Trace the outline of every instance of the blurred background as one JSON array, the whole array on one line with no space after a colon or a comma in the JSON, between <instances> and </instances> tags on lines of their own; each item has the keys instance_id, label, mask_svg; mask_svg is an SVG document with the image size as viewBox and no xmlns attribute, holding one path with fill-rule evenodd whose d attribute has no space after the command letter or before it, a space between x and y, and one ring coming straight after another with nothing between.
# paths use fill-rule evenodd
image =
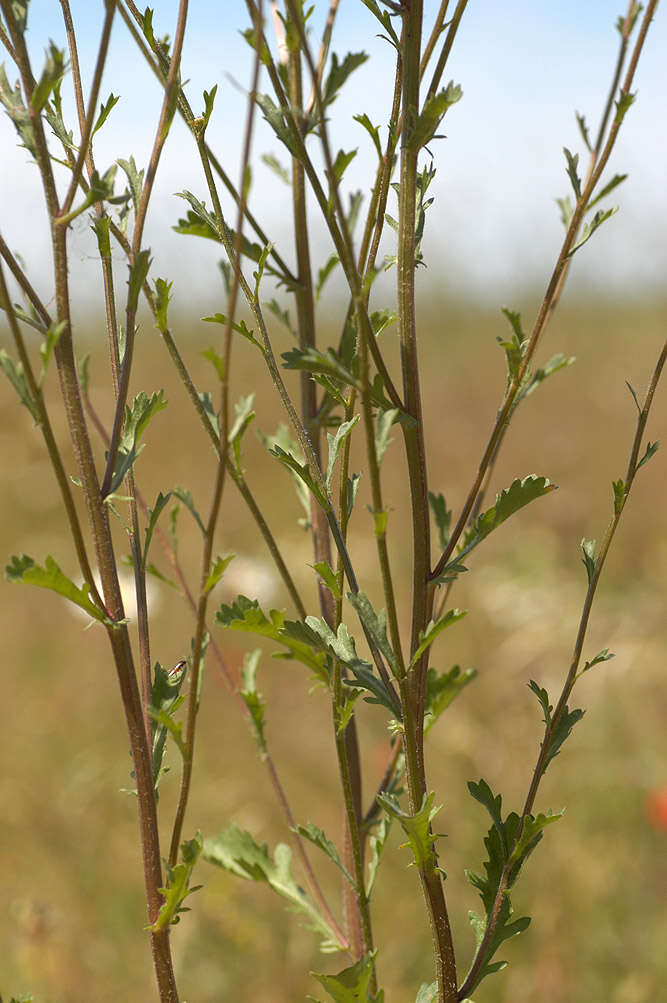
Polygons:
<instances>
[{"instance_id":1,"label":"blurred background","mask_svg":"<svg viewBox=\"0 0 667 1003\"><path fill-rule=\"evenodd\" d=\"M428 736L429 780L442 809L437 821L460 968L464 971L475 943L465 915L480 904L463 871L480 869L488 817L466 792L466 781L484 777L510 810L520 809L539 748L540 710L525 684L534 677L556 697L568 666L586 587L579 540L602 537L612 511L611 481L624 476L637 413L625 380L642 396L665 336L667 253L664 116L666 20L661 10L649 35L636 80L638 99L628 114L610 170L631 175L608 201L622 208L576 257L564 298L547 332L538 363L561 351L578 359L518 409L490 493L529 473L546 474L560 489L515 516L475 553L451 600L470 613L436 644L434 665L473 667L480 673ZM426 233L418 315L431 490L442 491L456 514L464 499L505 389L504 360L495 340L509 333L500 305L519 310L530 329L563 234L554 198L568 193L562 145L584 154L573 111L585 114L593 133L608 90L616 52L615 9L608 2L514 3L476 2L466 15L447 73L463 86L464 98L446 117ZM545 777L537 808L567 809L564 820L547 832L515 890L515 914L533 916L531 928L499 953L511 965L474 994L478 1003L652 1002L666 998L667 775L665 459L661 451L639 474L596 599L584 656L608 647L617 655L580 680L572 701L588 711ZM106 639L53 594L1 584L3 726L0 730L0 847L4 907L0 915L0 994L30 992L44 1003L140 1003L155 997L147 936L134 799L119 790L132 785L122 709ZM337 971L346 961L320 955L313 937L271 892L200 864L195 880L204 884L172 938L180 992L191 1003L252 999L288 1003L320 990L307 971ZM193 792L184 836L213 833L235 821L271 848L290 838L237 700L211 660L204 681ZM199 319L225 308L217 246L172 232L186 205L172 194L186 188L203 197L204 186L185 128L176 120L160 169L147 236L157 274L174 281L171 328L199 388L214 390L213 369L200 355L221 333ZM298 822L314 821L339 843L342 817L327 698L298 664L273 660L265 649L258 683L267 700L267 739ZM0 383L0 554L52 555L78 581L75 558L41 439L6 380ZM210 503L214 460L150 318L142 315L132 393L163 388L170 405L151 425L136 476L147 501L176 486L188 487L202 513ZM221 83L208 139L236 177L250 70L243 3L194 8L182 69L195 110L203 89ZM238 339L232 365L232 399L256 391L257 418L244 443L248 479L316 613L311 548L289 477L265 452L254 430L272 434L283 419L275 395L249 344ZM432 980L429 936L416 875L395 831L378 875L374 921L386 1002L414 1000L420 982ZM342 3L334 50L371 53L337 101L332 128L339 147L360 149L346 177L350 189L365 188L374 164L367 136L350 116L362 111L382 123L392 56L362 4ZM53 295L48 232L36 173L5 115L0 120L0 228L48 305ZM149 158L161 97L118 22L102 92L122 95L95 147L99 168L132 153L141 168ZM78 355L91 354L91 399L106 425L112 414L101 288L87 218L72 225L70 265ZM216 550L237 554L215 595L212 610L241 592L294 613L240 499L228 483ZM169 666L187 655L194 621L179 592L156 581L151 591L152 657ZM252 206L288 262L293 260L287 219L289 192L258 158L267 151L288 159L258 123ZM406 477L398 431L384 461L393 569L399 582L409 576ZM381 604L367 491L363 482L349 533L355 566L366 591ZM360 705L366 800L373 793L387 758L386 719L379 708ZM58 4L32 1L28 37L37 69L49 38L65 44ZM320 343L336 344L347 303L342 282L334 275L318 310ZM72 3L86 81L94 64L102 6ZM193 588L199 575L200 535L186 511L180 512L179 560ZM179 763L173 754L159 803L166 844L177 792ZM233 680L242 665L245 637L213 628ZM57 434L65 450L66 432L54 370L46 383ZM311 854L335 909L340 896L338 871ZM660 388L647 435L664 439L667 394ZM156 35L173 34L177 4L164 2L155 15ZM392 270L375 286L374 307L393 306ZM320 268L331 252L313 211L314 258ZM277 353L291 348L290 335L275 323L271 328ZM381 336L396 372L395 330ZM326 11L317 3L311 23L319 36ZM155 563L168 576L170 565L155 545ZM116 285L122 298L127 274L119 262Z\"/></svg>"}]
</instances>

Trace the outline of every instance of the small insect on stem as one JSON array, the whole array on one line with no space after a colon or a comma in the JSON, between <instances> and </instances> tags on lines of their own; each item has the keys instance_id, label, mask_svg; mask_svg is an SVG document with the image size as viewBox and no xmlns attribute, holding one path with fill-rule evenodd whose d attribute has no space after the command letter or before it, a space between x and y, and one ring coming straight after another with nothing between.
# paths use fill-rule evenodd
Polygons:
<instances>
[{"instance_id":1,"label":"small insect on stem","mask_svg":"<svg viewBox=\"0 0 667 1003\"><path fill-rule=\"evenodd\" d=\"M187 664L186 660L179 660L174 666L168 673L168 679L176 675L186 668Z\"/></svg>"}]
</instances>

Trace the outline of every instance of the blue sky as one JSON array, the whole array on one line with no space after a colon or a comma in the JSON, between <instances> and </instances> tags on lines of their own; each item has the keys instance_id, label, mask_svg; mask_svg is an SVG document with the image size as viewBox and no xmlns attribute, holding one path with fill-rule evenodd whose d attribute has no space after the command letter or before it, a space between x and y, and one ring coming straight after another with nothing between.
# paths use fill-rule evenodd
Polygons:
<instances>
[{"instance_id":1,"label":"blue sky","mask_svg":"<svg viewBox=\"0 0 667 1003\"><path fill-rule=\"evenodd\" d=\"M429 273L441 290L464 291L489 302L508 302L524 289L545 284L563 232L554 198L568 193L562 146L584 153L574 118L575 110L585 114L593 132L611 80L618 39L614 26L623 0L554 0L542 2L523 0L470 0L446 75L462 85L464 99L449 112L443 127L447 138L433 144L437 169L424 249ZM573 286L603 295L663 292L667 266L667 139L664 105L667 94L667 13L659 8L634 82L639 98L628 114L610 169L630 176L608 201L621 209L577 256ZM217 82L220 88L208 139L236 178L245 106L241 90L250 81L250 51L238 32L247 25L244 2L200 2L192 3L182 67L192 105L201 109L201 92ZM367 135L351 116L360 111L381 124L392 91L391 47L376 37L379 26L359 0L342 0L333 47L339 54L364 49L372 58L355 73L333 110L331 128L335 146L359 151L345 178L349 188L363 187L375 160ZM216 248L206 242L174 235L170 228L186 207L172 194L187 187L203 197L204 187L190 138L179 122L168 141L155 192L153 219L146 236L159 270L197 294L215 282ZM122 97L95 146L100 169L132 153L140 166L148 160L160 103L160 89L136 59L131 40L118 18L102 90ZM24 151L16 149L14 129L4 114L0 119L0 227L6 240L30 263L32 273L48 288L48 249L46 225L39 236L25 227L25 214L40 213L38 178ZM276 243L287 240L288 191L258 159L269 151L288 161L266 126L256 130L253 208ZM57 0L33 0L29 10L30 45L37 70L49 38L65 44ZM73 0L84 77L91 73L104 5ZM72 248L81 290L96 272L83 220L74 226ZM177 3L172 0L154 5L157 34L174 33ZM330 253L324 228L316 224L316 249L323 259ZM312 24L317 38L327 5L317 1ZM439 4L427 2L426 24Z\"/></svg>"}]
</instances>

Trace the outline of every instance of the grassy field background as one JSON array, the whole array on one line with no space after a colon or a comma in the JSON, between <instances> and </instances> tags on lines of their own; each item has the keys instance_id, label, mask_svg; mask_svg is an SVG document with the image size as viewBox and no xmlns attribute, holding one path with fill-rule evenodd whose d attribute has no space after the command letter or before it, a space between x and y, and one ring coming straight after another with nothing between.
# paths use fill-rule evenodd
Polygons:
<instances>
[{"instance_id":1,"label":"grassy field background","mask_svg":"<svg viewBox=\"0 0 667 1003\"><path fill-rule=\"evenodd\" d=\"M480 868L488 819L466 792L466 781L483 777L504 796L505 809L520 808L538 750L541 716L526 683L534 677L555 696L566 673L586 586L579 547L582 536L601 538L611 513L611 480L624 476L636 414L626 379L642 394L665 335L667 303L565 303L553 321L540 361L559 351L578 356L576 365L555 376L518 411L494 479L493 491L530 472L549 476L560 488L510 521L475 555L451 598L471 613L435 646L434 664L474 666L480 675L443 717L428 743L430 784L443 806L436 825L449 836L440 845L462 974L474 943L465 915L479 904L462 871ZM667 998L667 912L667 828L649 807L667 786L667 689L665 682L667 555L665 455L661 450L638 478L603 580L585 649L586 658L607 646L617 655L581 680L574 697L588 712L545 777L537 808L568 808L564 820L547 832L515 891L516 915L533 915L531 928L501 951L511 966L476 992L475 1003L656 1003ZM0 911L0 992L4 998L30 991L39 1003L142 1003L155 998L147 937L134 799L118 790L130 786L128 746L113 667L102 630L90 630L53 594L3 583L0 610L3 656L0 743L0 860L3 907ZM242 882L201 863L196 879L204 884L172 938L180 992L189 1003L295 1003L319 988L307 971L335 971L347 962L319 955L314 939L266 888ZM457 512L469 485L504 390L504 362L494 338L508 333L500 313L434 301L420 315L430 483ZM234 820L271 846L290 839L237 702L211 662L207 666L199 727L195 779L185 833L212 833ZM342 820L327 698L297 664L269 659L267 651L260 668L260 688L268 700L266 733L297 820L314 822L339 841ZM40 436L4 381L0 388L1 554L51 555L76 578L75 560ZM145 320L139 340L135 391L164 389L170 405L152 424L136 474L147 501L178 484L190 488L201 512L209 507L214 463L156 333ZM379 874L374 913L380 978L388 1003L408 1003L431 974L430 941L415 873L395 831ZM211 608L241 592L281 609L288 603L233 485L227 484L217 550L237 553ZM245 446L248 477L316 613L309 540L295 522L301 514L287 475L267 456L251 429ZM152 657L169 666L188 653L193 617L176 591L157 585L153 594ZM410 562L402 446L397 432L385 458L393 570L405 580ZM235 346L233 397L256 390L257 428L270 433L282 419L273 393L247 343ZM351 525L351 549L362 587L381 602L365 485ZM363 705L359 714L367 798L385 765L387 732L382 711ZM111 414L103 329L81 316L81 352L91 351L91 396L105 422ZM220 332L183 314L172 326L202 388L213 388L212 370L199 354ZM193 586L198 576L199 532L183 511L179 554ZM178 783L175 755L159 802L166 846ZM216 633L234 677L243 658L243 635ZM667 386L656 401L648 438L665 438ZM325 887L335 903L340 891L337 873L312 851ZM528 325L536 303L528 296L522 307ZM286 351L288 336L276 331L276 347ZM55 372L48 391L56 399Z\"/></svg>"}]
</instances>

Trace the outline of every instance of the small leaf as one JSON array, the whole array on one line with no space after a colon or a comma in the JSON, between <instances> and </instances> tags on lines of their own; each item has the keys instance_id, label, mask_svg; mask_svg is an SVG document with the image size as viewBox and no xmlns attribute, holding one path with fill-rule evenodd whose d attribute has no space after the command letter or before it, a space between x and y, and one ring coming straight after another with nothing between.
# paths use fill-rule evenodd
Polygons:
<instances>
[{"instance_id":1,"label":"small leaf","mask_svg":"<svg viewBox=\"0 0 667 1003\"><path fill-rule=\"evenodd\" d=\"M332 254L328 259L324 266L320 269L318 271L315 293L316 302L319 300L324 284L335 268L340 262L338 255Z\"/></svg>"},{"instance_id":2,"label":"small leaf","mask_svg":"<svg viewBox=\"0 0 667 1003\"><path fill-rule=\"evenodd\" d=\"M320 575L322 580L332 594L335 600L339 601L342 597L335 574L327 562L323 560L310 566Z\"/></svg>"},{"instance_id":3,"label":"small leaf","mask_svg":"<svg viewBox=\"0 0 667 1003\"><path fill-rule=\"evenodd\" d=\"M588 203L587 209L591 208L605 197L619 185L627 179L628 175L626 174L615 174L612 178L600 191L593 200Z\"/></svg>"},{"instance_id":4,"label":"small leaf","mask_svg":"<svg viewBox=\"0 0 667 1003\"><path fill-rule=\"evenodd\" d=\"M273 859L269 854L266 844L258 845L249 833L232 825L215 836L205 838L201 857L209 862L232 872L241 878L258 882L265 882L275 891L289 902L291 907L305 916L309 927L323 937L322 950L337 950L340 946L327 921L310 901L304 890L295 881L291 872L291 849L285 844L279 843L275 849Z\"/></svg>"},{"instance_id":5,"label":"small leaf","mask_svg":"<svg viewBox=\"0 0 667 1003\"><path fill-rule=\"evenodd\" d=\"M22 100L20 85L18 81L14 87L10 85L5 72L4 64L0 64L0 102L4 107L9 117L12 121L24 147L29 151L35 160L37 159L37 151L33 126L31 117Z\"/></svg>"},{"instance_id":6,"label":"small leaf","mask_svg":"<svg viewBox=\"0 0 667 1003\"><path fill-rule=\"evenodd\" d=\"M419 116L414 128L408 138L409 147L412 151L417 152L435 137L435 133L445 114L450 107L461 99L463 93L460 86L450 81L446 88L427 98L422 111Z\"/></svg>"},{"instance_id":7,"label":"small leaf","mask_svg":"<svg viewBox=\"0 0 667 1003\"><path fill-rule=\"evenodd\" d=\"M584 711L580 709L576 709L572 711L566 706L562 715L558 721L550 738L548 746L548 750L542 771L543 775L551 761L558 755L564 742L569 736L573 728L584 715Z\"/></svg>"},{"instance_id":8,"label":"small leaf","mask_svg":"<svg viewBox=\"0 0 667 1003\"><path fill-rule=\"evenodd\" d=\"M629 108L634 102L636 98L636 93L634 94L621 89L619 93L619 99L615 102L616 106L616 113L614 121L614 124L619 125L621 124Z\"/></svg>"},{"instance_id":9,"label":"small leaf","mask_svg":"<svg viewBox=\"0 0 667 1003\"><path fill-rule=\"evenodd\" d=\"M424 729L425 735L433 727L439 717L455 698L476 676L477 672L472 668L462 671L459 665L455 665L448 671L439 675L435 668L428 668L426 690L425 721Z\"/></svg>"},{"instance_id":10,"label":"small leaf","mask_svg":"<svg viewBox=\"0 0 667 1003\"><path fill-rule=\"evenodd\" d=\"M399 413L398 409L393 408L386 410L378 409L375 427L375 450L378 467L380 466L387 447L392 440L389 437L392 426Z\"/></svg>"},{"instance_id":11,"label":"small leaf","mask_svg":"<svg viewBox=\"0 0 667 1003\"><path fill-rule=\"evenodd\" d=\"M589 135L584 116L577 113L575 113L576 120L583 140L589 152L592 152L592 148Z\"/></svg>"},{"instance_id":12,"label":"small leaf","mask_svg":"<svg viewBox=\"0 0 667 1003\"><path fill-rule=\"evenodd\" d=\"M463 538L462 547L457 556L457 560L466 555L509 517L534 500L555 490L556 486L543 476L530 475L522 480L516 479L509 488L505 489L498 494L494 505L479 516L471 528L467 530Z\"/></svg>"},{"instance_id":13,"label":"small leaf","mask_svg":"<svg viewBox=\"0 0 667 1003\"><path fill-rule=\"evenodd\" d=\"M370 136L377 153L379 161L382 161L383 157L379 134L379 127L373 126L367 114L361 114L353 115L353 120L356 121L363 126Z\"/></svg>"},{"instance_id":14,"label":"small leaf","mask_svg":"<svg viewBox=\"0 0 667 1003\"><path fill-rule=\"evenodd\" d=\"M619 515L623 508L626 497L626 486L623 479L619 479L612 482L613 493L614 497L614 511L616 515Z\"/></svg>"},{"instance_id":15,"label":"small leaf","mask_svg":"<svg viewBox=\"0 0 667 1003\"><path fill-rule=\"evenodd\" d=\"M40 355L42 359L42 364L39 381L40 388L42 387L52 353L58 341L68 326L68 321L60 321L62 322L52 324L46 333L40 347Z\"/></svg>"},{"instance_id":16,"label":"small leaf","mask_svg":"<svg viewBox=\"0 0 667 1003\"><path fill-rule=\"evenodd\" d=\"M261 649L255 649L251 652L247 652L244 656L244 662L241 672L241 685L239 693L249 713L255 739L261 751L266 751L266 741L264 735L264 717L266 702L258 691L256 684L256 675L261 655Z\"/></svg>"},{"instance_id":17,"label":"small leaf","mask_svg":"<svg viewBox=\"0 0 667 1003\"><path fill-rule=\"evenodd\" d=\"M128 310L136 310L140 293L144 283L146 281L152 261L150 257L150 250L146 249L139 252L135 257L134 263L129 266L129 276L128 285L129 289L128 298Z\"/></svg>"},{"instance_id":18,"label":"small leaf","mask_svg":"<svg viewBox=\"0 0 667 1003\"><path fill-rule=\"evenodd\" d=\"M562 353L558 353L551 358L544 366L539 368L530 377L526 385L521 391L520 398L522 400L534 392L541 383L550 376L555 373L574 364L577 357L566 357Z\"/></svg>"},{"instance_id":19,"label":"small leaf","mask_svg":"<svg viewBox=\"0 0 667 1003\"><path fill-rule=\"evenodd\" d=\"M545 726L549 727L551 720L551 713L554 707L550 704L548 694L545 688L539 686L539 684L533 680L530 680L528 686L536 696L543 710L543 718Z\"/></svg>"},{"instance_id":20,"label":"small leaf","mask_svg":"<svg viewBox=\"0 0 667 1003\"><path fill-rule=\"evenodd\" d=\"M121 484L143 449L143 444L139 446L139 441L146 427L153 417L167 406L167 401L163 398L161 390L148 397L142 390L135 398L131 409L126 406L125 424L116 456L113 471L107 496L114 494Z\"/></svg>"},{"instance_id":21,"label":"small leaf","mask_svg":"<svg viewBox=\"0 0 667 1003\"><path fill-rule=\"evenodd\" d=\"M210 593L222 577L226 569L235 556L232 552L223 557L217 556L212 565L203 588L203 594L206 595Z\"/></svg>"},{"instance_id":22,"label":"small leaf","mask_svg":"<svg viewBox=\"0 0 667 1003\"><path fill-rule=\"evenodd\" d=\"M324 489L320 484L311 474L309 465L300 463L291 453L284 450L279 445L275 445L269 450L284 466L295 474L306 486L321 507L326 511L329 507L329 502Z\"/></svg>"},{"instance_id":23,"label":"small leaf","mask_svg":"<svg viewBox=\"0 0 667 1003\"><path fill-rule=\"evenodd\" d=\"M356 963L334 975L311 973L322 985L335 1003L383 1003L384 997L382 990L377 994L371 994L369 988L372 976L375 957L378 952L374 951L365 955Z\"/></svg>"},{"instance_id":24,"label":"small leaf","mask_svg":"<svg viewBox=\"0 0 667 1003\"><path fill-rule=\"evenodd\" d=\"M104 124L112 110L121 98L118 96L114 96L112 92L107 101L107 103L101 102L100 108L100 112L94 126L91 134L91 138Z\"/></svg>"},{"instance_id":25,"label":"small leaf","mask_svg":"<svg viewBox=\"0 0 667 1003\"><path fill-rule=\"evenodd\" d=\"M422 983L418 992L415 1003L437 1003L438 985L436 981L430 984Z\"/></svg>"},{"instance_id":26,"label":"small leaf","mask_svg":"<svg viewBox=\"0 0 667 1003\"><path fill-rule=\"evenodd\" d=\"M597 664L612 659L616 655L612 652L610 652L608 648L604 648L589 661L586 661L584 666L579 675L584 673Z\"/></svg>"},{"instance_id":27,"label":"small leaf","mask_svg":"<svg viewBox=\"0 0 667 1003\"><path fill-rule=\"evenodd\" d=\"M649 441L644 455L638 463L635 469L635 473L647 462L654 456L659 447L659 440L652 443Z\"/></svg>"},{"instance_id":28,"label":"small leaf","mask_svg":"<svg viewBox=\"0 0 667 1003\"><path fill-rule=\"evenodd\" d=\"M28 409L36 425L41 423L40 411L37 404L30 391L21 361L15 363L8 354L5 349L0 348L0 366L18 394L21 403Z\"/></svg>"},{"instance_id":29,"label":"small leaf","mask_svg":"<svg viewBox=\"0 0 667 1003\"><path fill-rule=\"evenodd\" d=\"M352 72L368 60L368 54L362 51L357 53L348 53L340 63L335 52L331 55L331 65L322 89L322 100L325 107L333 103L342 87Z\"/></svg>"},{"instance_id":30,"label":"small leaf","mask_svg":"<svg viewBox=\"0 0 667 1003\"><path fill-rule=\"evenodd\" d=\"M403 811L395 797L388 794L379 794L377 800L382 805L389 816L397 820L408 837L408 843L404 846L409 846L412 851L415 865L420 869L433 870L437 865L437 854L434 847L435 841L439 837L431 832L431 823L436 814L440 811L441 806L434 807L433 803L435 795L432 791L429 795L424 794L420 809L414 814Z\"/></svg>"},{"instance_id":31,"label":"small leaf","mask_svg":"<svg viewBox=\"0 0 667 1003\"><path fill-rule=\"evenodd\" d=\"M154 673L151 694L151 707L149 711L151 718L152 750L153 762L153 782L156 793L162 776L167 770L163 764L167 736L170 730L166 725L158 720L163 715L172 720L175 713L184 702L184 698L180 693L186 674L183 670L188 663L178 663L179 669L167 671L159 662L155 662Z\"/></svg>"},{"instance_id":32,"label":"small leaf","mask_svg":"<svg viewBox=\"0 0 667 1003\"><path fill-rule=\"evenodd\" d=\"M433 643L438 635L445 629L465 616L467 611L456 609L450 609L436 622L431 620L424 631L420 631L419 636L419 644L410 661L410 668L414 667L422 655Z\"/></svg>"},{"instance_id":33,"label":"small leaf","mask_svg":"<svg viewBox=\"0 0 667 1003\"><path fill-rule=\"evenodd\" d=\"M183 502L190 512L204 535L206 535L206 529L200 516L195 507L192 495L189 490L178 487L173 489L173 494Z\"/></svg>"},{"instance_id":34,"label":"small leaf","mask_svg":"<svg viewBox=\"0 0 667 1003\"><path fill-rule=\"evenodd\" d=\"M154 932L166 929L172 924L176 924L180 920L179 912L188 911L182 904L186 897L202 886L189 887L190 876L202 850L202 836L198 832L194 839L186 841L181 845L181 854L183 862L167 869L167 886L158 890L164 895L164 901L161 907L157 919L149 928Z\"/></svg>"},{"instance_id":35,"label":"small leaf","mask_svg":"<svg viewBox=\"0 0 667 1003\"><path fill-rule=\"evenodd\" d=\"M511 866L519 863L537 844L545 827L559 820L564 814L564 810L554 813L550 809L546 814L540 813L534 817L530 815L526 816L520 838L516 843L508 862Z\"/></svg>"},{"instance_id":36,"label":"small leaf","mask_svg":"<svg viewBox=\"0 0 667 1003\"><path fill-rule=\"evenodd\" d=\"M375 833L369 837L369 846L370 854L368 862L368 875L365 889L367 898L370 898L375 882L378 867L384 851L386 847L391 826L391 818L385 816L381 820Z\"/></svg>"},{"instance_id":37,"label":"small leaf","mask_svg":"<svg viewBox=\"0 0 667 1003\"><path fill-rule=\"evenodd\" d=\"M504 827L502 819L502 799L501 795L494 796L489 785L484 779L480 779L479 782L468 782L467 786L471 795L486 808L496 829L502 838L504 838Z\"/></svg>"},{"instance_id":38,"label":"small leaf","mask_svg":"<svg viewBox=\"0 0 667 1003\"><path fill-rule=\"evenodd\" d=\"M566 231L568 230L574 213L574 208L568 195L565 199L556 198L555 200L560 209L561 216L561 220Z\"/></svg>"},{"instance_id":39,"label":"small leaf","mask_svg":"<svg viewBox=\"0 0 667 1003\"><path fill-rule=\"evenodd\" d=\"M12 583L30 584L55 591L79 607L95 620L108 624L113 623L104 611L97 607L89 597L90 586L84 583L81 587L77 587L63 572L51 556L47 556L45 566L41 567L30 557L24 554L19 557L14 555L10 564L6 566L5 573L7 580Z\"/></svg>"},{"instance_id":40,"label":"small leaf","mask_svg":"<svg viewBox=\"0 0 667 1003\"><path fill-rule=\"evenodd\" d=\"M568 253L568 257L573 255L576 251L586 243L597 229L608 219L618 211L617 207L604 211L598 210L590 222L584 223L580 237Z\"/></svg>"},{"instance_id":41,"label":"small leaf","mask_svg":"<svg viewBox=\"0 0 667 1003\"><path fill-rule=\"evenodd\" d=\"M265 120L273 130L276 136L286 147L293 157L298 158L299 154L298 148L282 111L277 107L269 96L265 94L257 94L255 99L261 110Z\"/></svg>"},{"instance_id":42,"label":"small leaf","mask_svg":"<svg viewBox=\"0 0 667 1003\"><path fill-rule=\"evenodd\" d=\"M337 154L333 166L334 183L339 183L341 180L347 168L357 154L357 149L352 150L347 153L341 149Z\"/></svg>"},{"instance_id":43,"label":"small leaf","mask_svg":"<svg viewBox=\"0 0 667 1003\"><path fill-rule=\"evenodd\" d=\"M382 609L378 615L364 592L348 593L347 598L356 611L361 621L378 649L386 659L394 674L398 673L398 664L396 656L387 638L386 629L386 611Z\"/></svg>"},{"instance_id":44,"label":"small leaf","mask_svg":"<svg viewBox=\"0 0 667 1003\"><path fill-rule=\"evenodd\" d=\"M381 24L387 33L387 40L400 52L400 42L398 37L392 26L389 12L380 8L376 0L362 0L362 3L371 11Z\"/></svg>"},{"instance_id":45,"label":"small leaf","mask_svg":"<svg viewBox=\"0 0 667 1003\"><path fill-rule=\"evenodd\" d=\"M582 560L586 568L589 586L591 584L596 566L595 551L596 541L583 538L581 542L581 546L584 556Z\"/></svg>"},{"instance_id":46,"label":"small leaf","mask_svg":"<svg viewBox=\"0 0 667 1003\"><path fill-rule=\"evenodd\" d=\"M354 879L343 864L334 843L328 839L320 828L310 822L305 826L300 824L295 827L294 831L324 852L329 859L338 867L351 885L354 886Z\"/></svg>"},{"instance_id":47,"label":"small leaf","mask_svg":"<svg viewBox=\"0 0 667 1003\"><path fill-rule=\"evenodd\" d=\"M444 551L449 540L452 511L447 508L444 496L440 493L436 493L429 491L428 495L430 508L436 523L438 531L440 548Z\"/></svg>"},{"instance_id":48,"label":"small leaf","mask_svg":"<svg viewBox=\"0 0 667 1003\"><path fill-rule=\"evenodd\" d=\"M140 204L143 190L145 170L138 170L133 156L131 155L128 161L119 157L116 162L122 169L127 176L135 212L137 212Z\"/></svg>"},{"instance_id":49,"label":"small leaf","mask_svg":"<svg viewBox=\"0 0 667 1003\"><path fill-rule=\"evenodd\" d=\"M171 298L171 291L173 283L161 278L157 278L155 282L155 294L156 322L158 329L162 332L166 331L168 327L167 314L168 308Z\"/></svg>"},{"instance_id":50,"label":"small leaf","mask_svg":"<svg viewBox=\"0 0 667 1003\"><path fill-rule=\"evenodd\" d=\"M565 155L567 166L567 173L570 179L577 201L581 196L581 183L577 171L579 158L578 154L573 154L564 146L563 151Z\"/></svg>"},{"instance_id":51,"label":"small leaf","mask_svg":"<svg viewBox=\"0 0 667 1003\"><path fill-rule=\"evenodd\" d=\"M282 165L275 155L271 154L262 154L261 159L287 186L291 187L291 179L289 171Z\"/></svg>"},{"instance_id":52,"label":"small leaf","mask_svg":"<svg viewBox=\"0 0 667 1003\"><path fill-rule=\"evenodd\" d=\"M243 436L247 428L256 416L252 409L252 405L254 400L254 393L240 399L234 406L236 414L234 422L228 436L228 440L233 449L237 468L240 472L242 466L241 461L241 444Z\"/></svg>"},{"instance_id":53,"label":"small leaf","mask_svg":"<svg viewBox=\"0 0 667 1003\"><path fill-rule=\"evenodd\" d=\"M47 102L56 84L63 76L66 70L65 55L64 51L57 48L51 41L46 54L46 61L39 81L34 88L31 97L31 106L35 113L39 113Z\"/></svg>"},{"instance_id":54,"label":"small leaf","mask_svg":"<svg viewBox=\"0 0 667 1003\"><path fill-rule=\"evenodd\" d=\"M171 492L164 496L161 491L157 497L153 508L148 510L148 525L145 531L145 539L142 557L142 568L146 568L148 552L151 540L160 515L168 503L171 497Z\"/></svg>"},{"instance_id":55,"label":"small leaf","mask_svg":"<svg viewBox=\"0 0 667 1003\"><path fill-rule=\"evenodd\" d=\"M326 476L326 486L328 491L330 491L335 465L341 449L345 441L351 434L352 430L359 420L360 415L355 415L348 421L340 424L334 437L327 432L328 450L328 460Z\"/></svg>"}]
</instances>

